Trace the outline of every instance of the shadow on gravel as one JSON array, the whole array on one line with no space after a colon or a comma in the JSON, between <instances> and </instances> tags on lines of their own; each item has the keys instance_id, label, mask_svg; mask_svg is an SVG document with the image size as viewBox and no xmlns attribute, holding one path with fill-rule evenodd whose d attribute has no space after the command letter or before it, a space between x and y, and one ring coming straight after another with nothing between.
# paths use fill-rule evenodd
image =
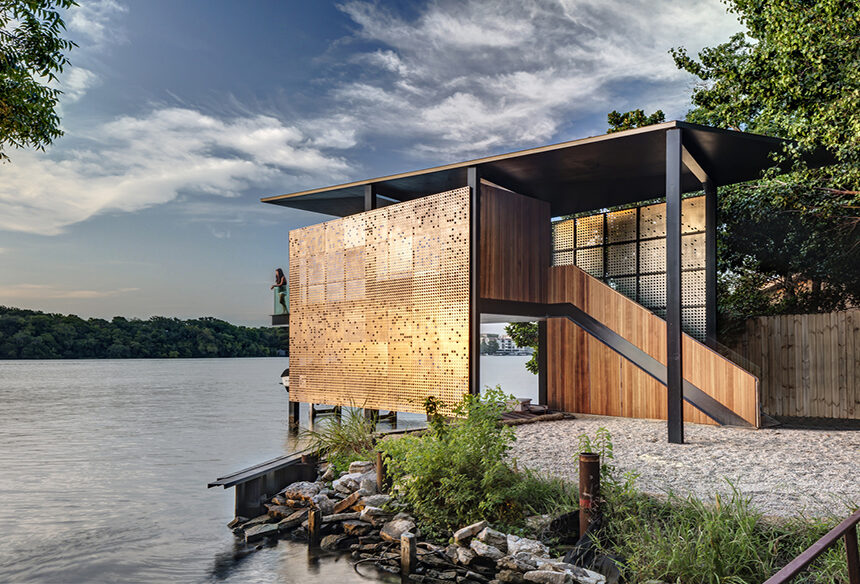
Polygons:
<instances>
[{"instance_id":1,"label":"shadow on gravel","mask_svg":"<svg viewBox=\"0 0 860 584\"><path fill-rule=\"evenodd\" d=\"M780 428L793 429L800 429L830 431L856 431L860 430L860 420L823 418L801 417L776 417Z\"/></svg>"}]
</instances>

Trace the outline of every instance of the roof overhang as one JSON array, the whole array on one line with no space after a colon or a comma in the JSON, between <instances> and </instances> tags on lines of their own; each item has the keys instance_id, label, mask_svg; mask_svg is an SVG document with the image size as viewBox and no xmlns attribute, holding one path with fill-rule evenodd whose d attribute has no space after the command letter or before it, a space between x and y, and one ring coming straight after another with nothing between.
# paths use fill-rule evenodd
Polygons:
<instances>
[{"instance_id":1,"label":"roof overhang","mask_svg":"<svg viewBox=\"0 0 860 584\"><path fill-rule=\"evenodd\" d=\"M478 167L481 177L502 187L549 202L554 216L633 203L662 196L665 189L666 131L675 128L682 129L682 145L695 163L682 166L681 186L683 193L700 189L703 172L717 187L761 178L763 170L773 166L772 155L781 150L785 142L781 139L675 121L664 123L552 145L410 172L277 196L262 198L263 202L338 216L346 216L364 211L365 185L372 185L375 193L394 203L466 186L468 167ZM821 166L832 161L825 151L820 151L806 160L810 166Z\"/></svg>"}]
</instances>

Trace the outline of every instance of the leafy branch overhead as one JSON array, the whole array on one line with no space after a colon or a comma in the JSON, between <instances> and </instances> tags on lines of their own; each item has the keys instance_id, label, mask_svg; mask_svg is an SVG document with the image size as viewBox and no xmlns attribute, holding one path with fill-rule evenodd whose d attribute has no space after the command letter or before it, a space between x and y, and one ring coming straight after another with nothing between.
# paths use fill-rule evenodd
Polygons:
<instances>
[{"instance_id":1,"label":"leafy branch overhead","mask_svg":"<svg viewBox=\"0 0 860 584\"><path fill-rule=\"evenodd\" d=\"M66 27L61 12L78 5L72 0L0 0L0 160L9 160L4 150L10 146L21 148L30 147L42 150L63 134L56 109L62 92L51 85L58 81L57 77L69 63L66 55L76 44L62 37Z\"/></svg>"}]
</instances>

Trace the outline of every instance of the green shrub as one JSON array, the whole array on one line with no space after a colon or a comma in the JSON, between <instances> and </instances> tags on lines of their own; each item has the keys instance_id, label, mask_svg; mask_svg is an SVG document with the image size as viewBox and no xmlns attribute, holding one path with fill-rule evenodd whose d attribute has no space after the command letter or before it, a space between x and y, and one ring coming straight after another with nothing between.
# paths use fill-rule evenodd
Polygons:
<instances>
[{"instance_id":1,"label":"green shrub","mask_svg":"<svg viewBox=\"0 0 860 584\"><path fill-rule=\"evenodd\" d=\"M374 456L374 425L372 421L365 418L364 413L361 409L353 407L344 409L339 420L333 417L321 423L319 430L304 430L300 435L300 439L306 442L308 446L318 454L325 457L338 473L348 469L350 463L357 460L372 460Z\"/></svg>"},{"instance_id":2,"label":"green shrub","mask_svg":"<svg viewBox=\"0 0 860 584\"><path fill-rule=\"evenodd\" d=\"M517 472L508 459L507 455L515 439L514 429L499 423L509 397L498 388L485 390L481 397L468 395L452 409L457 419L445 422L438 414L439 402L434 399L425 403L430 421L430 431L420 436L412 435L382 442L379 447L386 457L387 467L399 490L401 498L409 505L413 514L429 532L438 535L466 524L485 519L500 527L521 525L526 514L547 511L557 506L567 508L574 504L575 494L567 484L557 479L547 479L533 472Z\"/></svg>"}]
</instances>

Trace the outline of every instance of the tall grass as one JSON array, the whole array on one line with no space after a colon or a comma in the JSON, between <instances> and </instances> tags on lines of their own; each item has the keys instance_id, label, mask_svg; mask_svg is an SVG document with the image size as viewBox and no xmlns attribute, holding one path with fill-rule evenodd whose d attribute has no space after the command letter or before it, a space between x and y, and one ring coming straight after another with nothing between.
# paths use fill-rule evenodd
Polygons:
<instances>
[{"instance_id":1,"label":"tall grass","mask_svg":"<svg viewBox=\"0 0 860 584\"><path fill-rule=\"evenodd\" d=\"M607 501L607 544L605 550L624 559L624 572L631 582L653 579L688 584L759 583L764 581L826 533L837 520L796 518L780 522L766 521L735 488L727 499L717 496L711 505L692 497L684 499L671 495L664 501L638 493L628 493L618 499ZM815 583L847 583L844 543L827 552L813 564L812 570L795 581Z\"/></svg>"},{"instance_id":2,"label":"tall grass","mask_svg":"<svg viewBox=\"0 0 860 584\"><path fill-rule=\"evenodd\" d=\"M374 423L365 417L363 410L354 407L343 409L340 419L333 417L329 419L317 430L312 429L302 431L299 438L306 442L311 449L321 456L325 456L330 464L334 467L335 471L342 472L348 469L350 463L357 460L372 460L374 456Z\"/></svg>"}]
</instances>

